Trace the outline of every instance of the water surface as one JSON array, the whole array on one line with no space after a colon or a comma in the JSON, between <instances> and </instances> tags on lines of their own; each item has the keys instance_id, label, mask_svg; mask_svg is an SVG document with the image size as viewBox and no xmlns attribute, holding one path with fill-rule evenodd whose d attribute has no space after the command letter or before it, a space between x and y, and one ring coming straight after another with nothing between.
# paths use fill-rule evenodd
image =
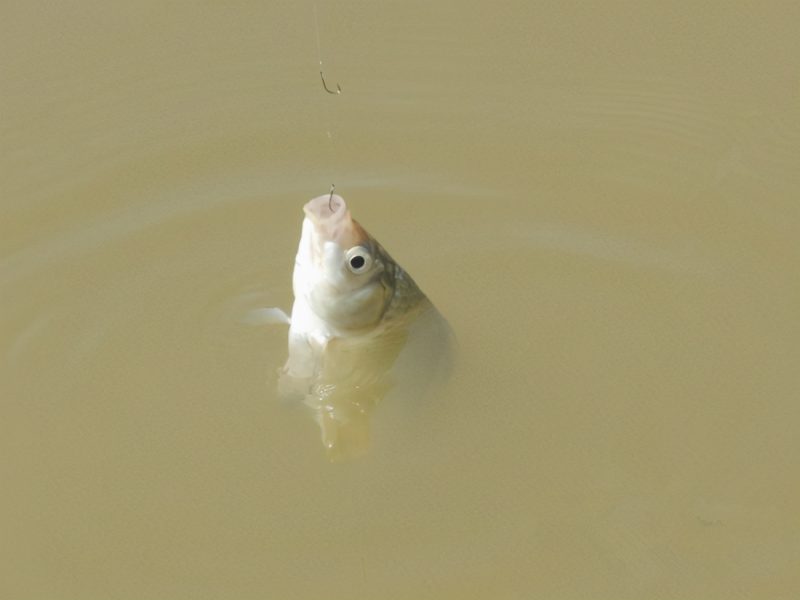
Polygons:
<instances>
[{"instance_id":1,"label":"water surface","mask_svg":"<svg viewBox=\"0 0 800 600\"><path fill-rule=\"evenodd\" d=\"M0 596L20 599L159 598L791 598L800 591L800 380L799 376L800 74L797 7L790 3L651 6L449 2L318 3L319 37L327 78L344 89L338 97L321 90L312 3L135 3L9 4L0 11L0 170L0 475ZM460 356L447 387L425 404L376 407L370 453L353 463L329 464L308 414L276 400L277 369L286 358L286 328L249 326L242 318L256 307L291 305L291 271L304 201L325 192L333 181L359 220L411 274L447 318L459 338Z\"/></svg>"}]
</instances>

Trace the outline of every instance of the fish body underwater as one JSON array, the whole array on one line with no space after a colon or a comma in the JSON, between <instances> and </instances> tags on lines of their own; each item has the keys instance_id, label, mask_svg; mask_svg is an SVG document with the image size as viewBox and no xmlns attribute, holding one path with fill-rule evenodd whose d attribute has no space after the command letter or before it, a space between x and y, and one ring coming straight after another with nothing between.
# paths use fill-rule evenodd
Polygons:
<instances>
[{"instance_id":1,"label":"fish body underwater","mask_svg":"<svg viewBox=\"0 0 800 600\"><path fill-rule=\"evenodd\" d=\"M304 206L305 215L293 273L294 304L292 308L288 338L288 358L279 378L279 392L285 399L300 398L310 408L321 429L322 441L331 460L343 460L363 454L369 446L370 418L375 407L392 390L402 386L406 393L398 401L409 401L408 396L418 396L435 380L442 380L449 370L453 335L448 324L410 276L360 224L352 218L343 198L337 195L324 195L313 199Z\"/></svg>"}]
</instances>

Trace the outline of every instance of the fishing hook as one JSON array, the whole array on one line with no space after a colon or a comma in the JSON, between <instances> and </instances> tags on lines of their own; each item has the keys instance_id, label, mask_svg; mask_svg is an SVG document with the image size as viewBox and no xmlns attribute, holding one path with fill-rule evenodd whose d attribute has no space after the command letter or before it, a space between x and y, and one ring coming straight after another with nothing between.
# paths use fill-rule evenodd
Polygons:
<instances>
[{"instance_id":1,"label":"fishing hook","mask_svg":"<svg viewBox=\"0 0 800 600\"><path fill-rule=\"evenodd\" d=\"M332 204L332 199L334 192L335 188L335 184L332 184L331 186L329 200L329 210L330 210L332 214L334 210Z\"/></svg>"},{"instance_id":2,"label":"fishing hook","mask_svg":"<svg viewBox=\"0 0 800 600\"><path fill-rule=\"evenodd\" d=\"M330 94L341 94L342 89L338 83L337 82L336 87L337 89L335 91L328 88L324 78L323 72L320 68L320 75L324 89Z\"/></svg>"}]
</instances>

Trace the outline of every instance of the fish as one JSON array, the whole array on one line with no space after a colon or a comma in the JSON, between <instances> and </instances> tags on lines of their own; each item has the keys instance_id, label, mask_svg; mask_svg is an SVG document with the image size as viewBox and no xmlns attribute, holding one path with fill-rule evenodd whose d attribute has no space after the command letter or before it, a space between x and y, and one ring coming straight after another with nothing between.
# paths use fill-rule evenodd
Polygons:
<instances>
[{"instance_id":1,"label":"fish","mask_svg":"<svg viewBox=\"0 0 800 600\"><path fill-rule=\"evenodd\" d=\"M328 194L311 199L303 208L304 216L292 277L294 300L289 321L287 360L280 373L278 384L280 396L286 400L299 399L310 409L320 428L323 445L332 462L363 456L370 444L370 419L376 407L392 391L405 384L406 396L420 396L430 383L446 379L451 366L453 335L448 323L412 278L352 216L343 198L339 195ZM401 374L393 367L404 365Z\"/></svg>"}]
</instances>

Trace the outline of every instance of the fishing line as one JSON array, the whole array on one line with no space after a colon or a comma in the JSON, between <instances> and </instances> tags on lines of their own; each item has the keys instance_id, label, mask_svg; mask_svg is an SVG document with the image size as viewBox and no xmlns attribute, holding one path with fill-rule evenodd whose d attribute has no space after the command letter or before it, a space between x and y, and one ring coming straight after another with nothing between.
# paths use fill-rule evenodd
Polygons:
<instances>
[{"instance_id":1,"label":"fishing line","mask_svg":"<svg viewBox=\"0 0 800 600\"><path fill-rule=\"evenodd\" d=\"M337 95L341 94L342 88L337 82L335 90L328 87L324 75L319 28L317 6L315 2L313 8L315 31L315 35L317 47L317 55L319 66L319 72L323 87L328 94ZM329 156L328 161L330 173L333 173L336 155L334 145L334 140L330 125L331 121L330 108L326 105L324 109L325 128L328 139L328 148ZM331 199L332 200L335 184L331 183L329 202L329 207L332 211Z\"/></svg>"}]
</instances>

